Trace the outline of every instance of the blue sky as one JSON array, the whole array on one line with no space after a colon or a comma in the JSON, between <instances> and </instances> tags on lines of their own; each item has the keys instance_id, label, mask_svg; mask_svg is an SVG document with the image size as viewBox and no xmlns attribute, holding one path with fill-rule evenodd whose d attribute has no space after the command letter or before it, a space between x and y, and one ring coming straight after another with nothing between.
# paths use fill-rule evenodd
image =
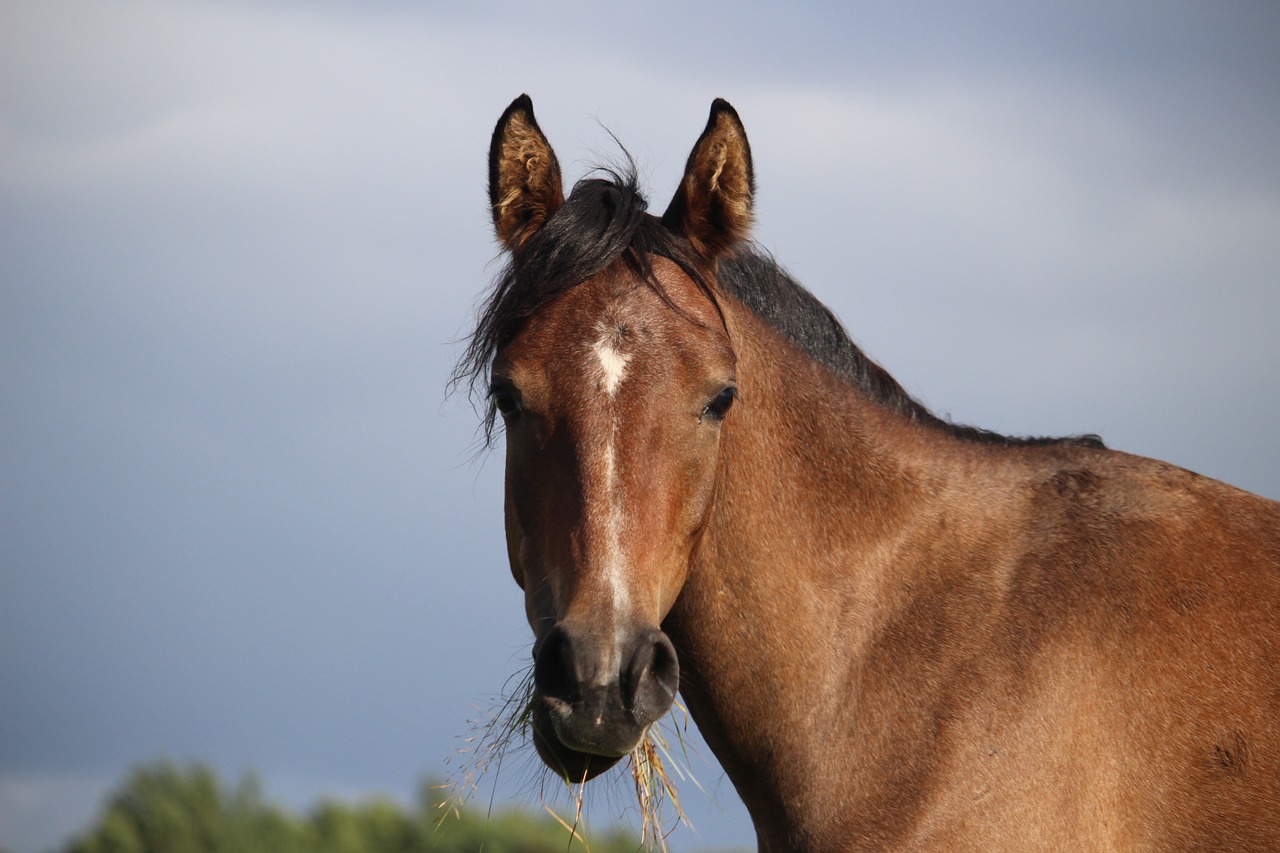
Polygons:
<instances>
[{"instance_id":1,"label":"blue sky","mask_svg":"<svg viewBox=\"0 0 1280 853\"><path fill-rule=\"evenodd\" d=\"M248 2L112 3L19 0L0 6L0 794L0 847L22 853L48 848L89 820L101 795L131 764L164 756L213 762L230 778L256 768L272 793L300 806L321 793L356 796L380 790L408 799L420 777L448 775L444 760L529 651L519 594L506 569L500 522L501 451L477 458L475 413L443 388L473 307L498 264L485 204L485 154L493 123L512 97L528 91L570 181L618 153L606 127L628 146L661 210L715 96L737 106L754 147L759 241L841 317L862 346L935 410L964 422L1022 435L1099 431L1113 447L1161 458L1280 499L1280 53L1280 10L1272 3L964 4L629 4L465 4ZM699 831L674 837L676 851L751 843L745 816L715 764L695 761L695 773L721 806L695 792L685 796ZM508 773L499 795L518 797L529 771ZM624 807L623 788L600 799L602 820Z\"/></svg>"}]
</instances>

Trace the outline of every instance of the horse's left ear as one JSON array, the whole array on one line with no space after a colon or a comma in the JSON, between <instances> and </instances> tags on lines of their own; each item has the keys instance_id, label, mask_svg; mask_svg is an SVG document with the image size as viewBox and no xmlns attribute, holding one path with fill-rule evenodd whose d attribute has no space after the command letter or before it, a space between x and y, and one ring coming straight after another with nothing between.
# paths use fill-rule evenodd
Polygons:
<instances>
[{"instance_id":1,"label":"horse's left ear","mask_svg":"<svg viewBox=\"0 0 1280 853\"><path fill-rule=\"evenodd\" d=\"M528 95L522 95L511 103L498 121L492 136L489 157L489 192L491 208L497 237L509 249L514 251L530 238L564 202L561 174L556 156L534 117L532 102Z\"/></svg>"},{"instance_id":2,"label":"horse's left ear","mask_svg":"<svg viewBox=\"0 0 1280 853\"><path fill-rule=\"evenodd\" d=\"M690 154L681 183L662 219L666 226L686 237L702 255L710 259L719 256L737 242L747 237L751 227L754 178L751 155L745 131L737 113L728 102L717 98L712 105L707 125Z\"/></svg>"}]
</instances>

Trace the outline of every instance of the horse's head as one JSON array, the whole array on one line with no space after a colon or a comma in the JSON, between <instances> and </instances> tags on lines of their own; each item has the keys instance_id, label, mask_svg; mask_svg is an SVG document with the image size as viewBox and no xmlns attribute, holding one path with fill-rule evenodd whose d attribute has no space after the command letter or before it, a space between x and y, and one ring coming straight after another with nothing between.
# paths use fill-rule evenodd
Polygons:
<instances>
[{"instance_id":1,"label":"horse's head","mask_svg":"<svg viewBox=\"0 0 1280 853\"><path fill-rule=\"evenodd\" d=\"M630 752L672 704L680 680L677 652L661 626L684 584L715 498L722 425L737 395L734 352L713 290L716 259L747 233L753 180L750 155L739 117L727 103L716 101L675 196L662 219L647 214L632 178L585 180L565 199L557 160L534 118L531 102L524 96L512 103L495 128L490 151L490 197L497 235L512 258L481 318L469 355L475 368L490 358L490 395L506 435L505 521L511 571L523 590L534 641L535 739L544 762L574 782L594 776Z\"/></svg>"}]
</instances>

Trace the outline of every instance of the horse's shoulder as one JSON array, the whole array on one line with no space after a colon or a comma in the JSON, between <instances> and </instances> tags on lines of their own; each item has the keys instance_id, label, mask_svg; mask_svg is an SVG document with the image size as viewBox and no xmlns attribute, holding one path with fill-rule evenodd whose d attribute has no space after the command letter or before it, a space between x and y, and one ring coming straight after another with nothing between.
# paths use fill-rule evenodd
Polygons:
<instances>
[{"instance_id":1,"label":"horse's shoulder","mask_svg":"<svg viewBox=\"0 0 1280 853\"><path fill-rule=\"evenodd\" d=\"M1054 452L1028 463L1013 491L1018 494L1019 533L1010 538L1006 587L1012 607L1035 632L1082 629L1092 633L1160 625L1234 607L1242 595L1280 604L1280 504L1164 462L1112 451Z\"/></svg>"}]
</instances>

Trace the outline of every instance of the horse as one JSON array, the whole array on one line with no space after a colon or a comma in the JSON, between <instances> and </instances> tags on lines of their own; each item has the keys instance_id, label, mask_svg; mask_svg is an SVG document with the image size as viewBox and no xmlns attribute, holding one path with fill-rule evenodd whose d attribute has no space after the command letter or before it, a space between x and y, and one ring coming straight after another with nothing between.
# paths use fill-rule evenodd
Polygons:
<instances>
[{"instance_id":1,"label":"horse","mask_svg":"<svg viewBox=\"0 0 1280 853\"><path fill-rule=\"evenodd\" d=\"M565 195L558 161L524 95L504 111L490 139L488 189L494 227L508 261L493 285L453 376L483 396L485 438L504 434L506 550L534 638L532 726L537 753L557 773L574 782L591 779L632 750L679 695L749 812L761 851L1280 850L1280 504L1169 464L1109 449L1095 436L1020 439L954 423L931 413L853 343L833 314L750 240L755 178L745 129L733 106L716 99L666 212L650 215L632 167L592 172Z\"/></svg>"}]
</instances>

